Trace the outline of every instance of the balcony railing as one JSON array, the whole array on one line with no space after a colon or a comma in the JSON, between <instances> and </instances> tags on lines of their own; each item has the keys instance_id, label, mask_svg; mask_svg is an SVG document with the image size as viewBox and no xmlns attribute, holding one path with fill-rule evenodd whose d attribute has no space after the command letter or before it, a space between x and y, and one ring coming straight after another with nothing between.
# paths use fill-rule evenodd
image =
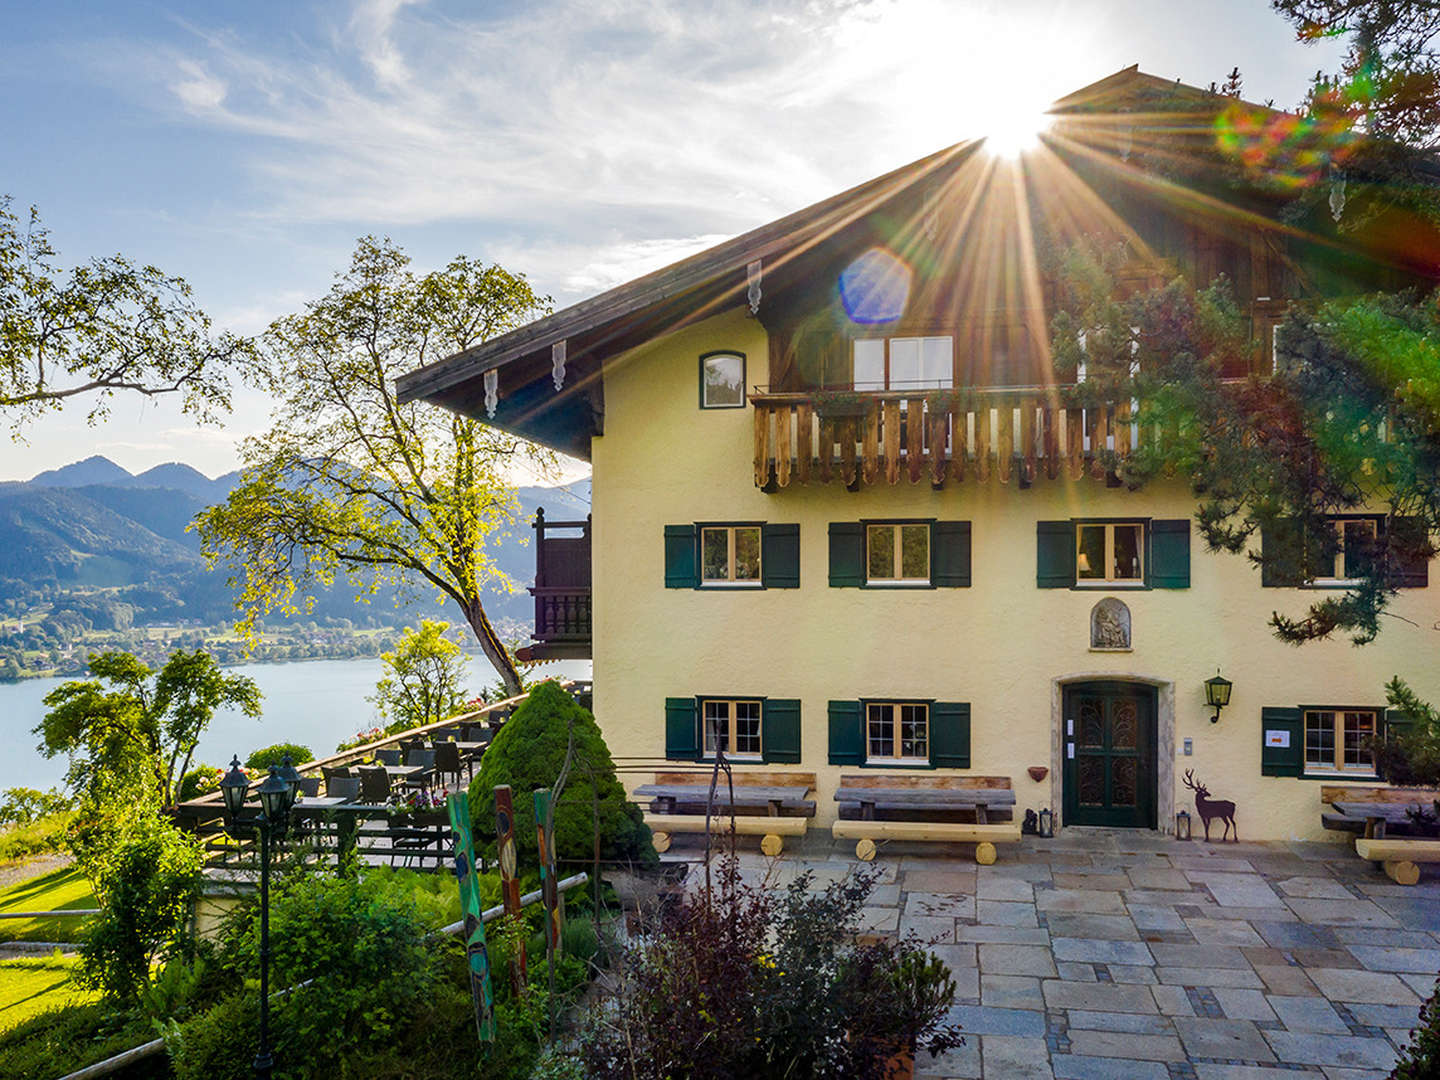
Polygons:
<instances>
[{"instance_id":1,"label":"balcony railing","mask_svg":"<svg viewBox=\"0 0 1440 1080\"><path fill-rule=\"evenodd\" d=\"M1133 422L1135 403L1125 402L1081 408L1063 405L1053 389L1004 387L951 393L933 391L753 393L755 484L768 491L800 484L839 482L845 485L930 481L933 485L966 480L1029 483L1042 479L1102 477L1157 434Z\"/></svg>"},{"instance_id":2,"label":"balcony railing","mask_svg":"<svg viewBox=\"0 0 1440 1080\"><path fill-rule=\"evenodd\" d=\"M534 598L534 627L532 636L537 643L523 651L528 658L586 658L590 656L592 631L591 608L591 525L589 517L583 521L546 521L543 509L537 511L534 527L536 531L536 584L528 590Z\"/></svg>"}]
</instances>

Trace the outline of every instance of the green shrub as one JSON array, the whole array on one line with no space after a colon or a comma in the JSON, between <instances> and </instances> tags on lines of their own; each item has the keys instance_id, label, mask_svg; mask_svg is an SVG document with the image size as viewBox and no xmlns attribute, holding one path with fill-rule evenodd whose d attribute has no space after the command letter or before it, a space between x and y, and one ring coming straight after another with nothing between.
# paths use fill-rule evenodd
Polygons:
<instances>
[{"instance_id":1,"label":"green shrub","mask_svg":"<svg viewBox=\"0 0 1440 1080\"><path fill-rule=\"evenodd\" d=\"M1428 1080L1440 1074L1440 982L1436 983L1435 989L1419 1011L1420 1022L1412 1033L1410 1043L1403 1049L1391 1075L1394 1080Z\"/></svg>"},{"instance_id":2,"label":"green shrub","mask_svg":"<svg viewBox=\"0 0 1440 1080\"><path fill-rule=\"evenodd\" d=\"M9 1080L51 1080L152 1040L156 1036L148 1019L96 1004L76 1006L36 1016L5 1033L0 1042L0 1075ZM110 1074L109 1080L136 1080L164 1075L163 1058L152 1057L138 1062L131 1068Z\"/></svg>"},{"instance_id":3,"label":"green shrub","mask_svg":"<svg viewBox=\"0 0 1440 1080\"><path fill-rule=\"evenodd\" d=\"M651 864L657 860L641 809L628 801L615 772L613 761L593 716L552 680L538 684L501 729L482 757L480 768L470 786L469 797L476 838L495 836L495 785L509 784L514 790L516 850L522 871L536 865L538 849L532 792L554 786L565 756L570 725L574 723L575 755L570 774L555 810L555 845L560 860L589 860L593 854L592 794L598 789L601 859ZM488 855L495 856L494 840L486 845Z\"/></svg>"},{"instance_id":4,"label":"green shrub","mask_svg":"<svg viewBox=\"0 0 1440 1080\"><path fill-rule=\"evenodd\" d=\"M75 816L72 810L50 816L0 832L0 863L40 854L45 854L61 850L66 846L70 825Z\"/></svg>"},{"instance_id":5,"label":"green shrub","mask_svg":"<svg viewBox=\"0 0 1440 1080\"><path fill-rule=\"evenodd\" d=\"M249 755L245 762L245 769L266 771L271 765L280 766L287 755L291 758L291 764L297 766L315 760L314 754L309 748L302 745L282 742L256 750Z\"/></svg>"},{"instance_id":6,"label":"green shrub","mask_svg":"<svg viewBox=\"0 0 1440 1080\"><path fill-rule=\"evenodd\" d=\"M206 764L200 764L183 774L178 787L177 802L185 802L219 790L220 782L224 774L224 769Z\"/></svg>"},{"instance_id":7,"label":"green shrub","mask_svg":"<svg viewBox=\"0 0 1440 1080\"><path fill-rule=\"evenodd\" d=\"M143 813L134 818L115 849L98 863L94 883L102 912L88 921L81 950L81 966L76 980L83 986L101 990L109 999L132 1001L149 981L152 959L181 930L200 887L203 853L197 840L156 815Z\"/></svg>"}]
</instances>

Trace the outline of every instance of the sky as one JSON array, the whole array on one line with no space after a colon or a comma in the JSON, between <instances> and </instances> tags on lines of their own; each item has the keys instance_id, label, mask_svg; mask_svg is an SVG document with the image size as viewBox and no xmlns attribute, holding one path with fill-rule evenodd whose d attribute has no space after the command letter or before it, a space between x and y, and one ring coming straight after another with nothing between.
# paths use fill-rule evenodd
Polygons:
<instances>
[{"instance_id":1,"label":"sky","mask_svg":"<svg viewBox=\"0 0 1440 1080\"><path fill-rule=\"evenodd\" d=\"M438 0L214 0L208 3L0 0L0 193L38 208L65 266L116 252L186 278L217 326L251 334L324 292L363 234L391 236L427 271L462 253L523 273L561 308L960 140L1000 129L1071 91L1137 62L1142 71L1205 87L1239 66L1247 100L1296 105L1315 70L1333 67L1335 45L1303 46L1265 0L1002 0L704 0L688 3L575 0L461 3ZM198 427L171 406L118 397L108 420L91 428L78 404L28 426L21 442L0 431L0 480L19 479L99 452L134 472L179 459L212 476L236 467L238 442L267 426L266 399L243 389L223 427Z\"/></svg>"}]
</instances>

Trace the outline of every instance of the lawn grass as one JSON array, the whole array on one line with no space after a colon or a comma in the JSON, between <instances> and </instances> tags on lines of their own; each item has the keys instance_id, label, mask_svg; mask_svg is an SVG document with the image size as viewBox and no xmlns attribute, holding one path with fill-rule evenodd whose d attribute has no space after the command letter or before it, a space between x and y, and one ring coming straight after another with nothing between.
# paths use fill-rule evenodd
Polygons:
<instances>
[{"instance_id":1,"label":"lawn grass","mask_svg":"<svg viewBox=\"0 0 1440 1080\"><path fill-rule=\"evenodd\" d=\"M72 865L20 882L0 891L0 911L47 911L81 908L94 908L98 906L87 879ZM37 941L78 942L85 921L85 917L51 917L38 919L0 919L0 941Z\"/></svg>"},{"instance_id":2,"label":"lawn grass","mask_svg":"<svg viewBox=\"0 0 1440 1080\"><path fill-rule=\"evenodd\" d=\"M35 1016L80 1004L86 1004L99 999L97 993L78 990L70 981L76 958L53 954L45 957L24 957L0 960L0 1033L6 1032Z\"/></svg>"}]
</instances>

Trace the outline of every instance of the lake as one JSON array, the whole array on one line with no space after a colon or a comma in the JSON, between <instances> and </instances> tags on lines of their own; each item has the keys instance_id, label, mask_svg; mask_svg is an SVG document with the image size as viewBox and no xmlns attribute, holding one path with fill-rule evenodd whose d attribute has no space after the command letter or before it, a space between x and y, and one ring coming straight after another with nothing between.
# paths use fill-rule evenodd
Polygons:
<instances>
[{"instance_id":1,"label":"lake","mask_svg":"<svg viewBox=\"0 0 1440 1080\"><path fill-rule=\"evenodd\" d=\"M329 755L337 743L376 723L374 707L368 700L381 676L382 662L378 657L370 658L242 665L225 670L254 678L263 693L262 717L255 721L233 710L219 710L201 739L195 760L223 766L237 753L242 760L256 748L284 741L307 745L319 758ZM63 756L48 760L35 749L40 739L33 732L44 714L43 697L66 679L50 678L0 684L0 789L21 786L44 789L61 784L68 764ZM548 663L534 669L533 677L590 678L591 664L587 659ZM472 692L499 681L488 662L479 653L470 657L467 688Z\"/></svg>"}]
</instances>

